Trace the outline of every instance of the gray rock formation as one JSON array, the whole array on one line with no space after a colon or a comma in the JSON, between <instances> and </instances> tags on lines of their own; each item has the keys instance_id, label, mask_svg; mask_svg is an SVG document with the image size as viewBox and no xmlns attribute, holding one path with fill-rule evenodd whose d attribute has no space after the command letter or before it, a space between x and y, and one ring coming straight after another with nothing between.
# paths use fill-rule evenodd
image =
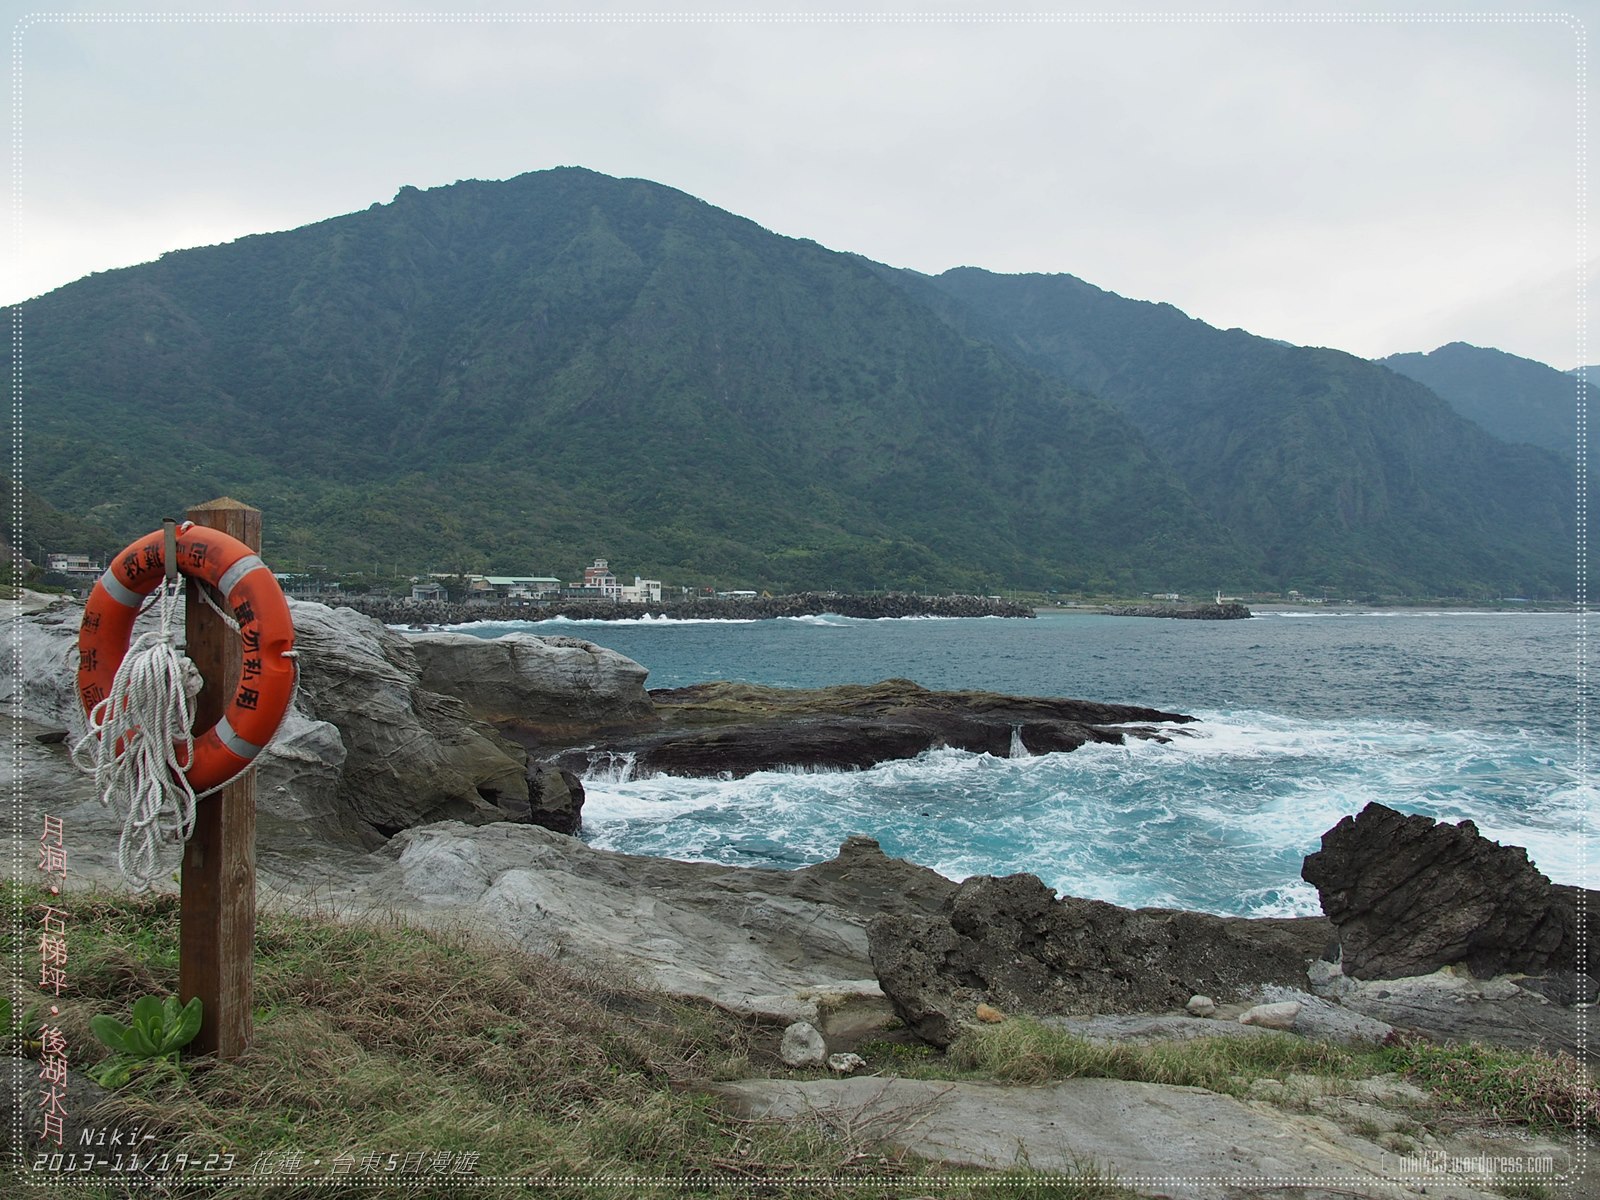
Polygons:
<instances>
[{"instance_id":1,"label":"gray rock formation","mask_svg":"<svg viewBox=\"0 0 1600 1200\"><path fill-rule=\"evenodd\" d=\"M1237 1019L1240 1024L1278 1030L1288 1030L1294 1028L1303 1006L1296 999L1258 1004L1239 1015Z\"/></svg>"},{"instance_id":2,"label":"gray rock formation","mask_svg":"<svg viewBox=\"0 0 1600 1200\"><path fill-rule=\"evenodd\" d=\"M1044 1174L1077 1177L1088 1167L1107 1171L1126 1188L1172 1200L1206 1200L1281 1197L1495 1200L1496 1192L1470 1185L1470 1178L1407 1178L1395 1153L1329 1119L1245 1102L1197 1088L1082 1077L1037 1087L861 1076L818 1080L756 1079L716 1086L742 1117L798 1122L856 1149L887 1144L942 1163L997 1169L1023 1166ZM1048 1177L1036 1183L1043 1194L1050 1193Z\"/></svg>"},{"instance_id":3,"label":"gray rock formation","mask_svg":"<svg viewBox=\"0 0 1600 1200\"><path fill-rule=\"evenodd\" d=\"M983 999L1009 1013L1034 1015L1181 1009L1198 989L1213 997L1235 998L1264 983L1303 985L1308 961L1316 959L1330 932L1322 919L1244 919L1160 909L1129 910L1099 901L1061 898L1031 874L998 878L981 876L964 881L938 916L888 915L874 919L868 930L872 959L885 994L918 1037L945 1046L959 1033L960 1018Z\"/></svg>"},{"instance_id":4,"label":"gray rock formation","mask_svg":"<svg viewBox=\"0 0 1600 1200\"><path fill-rule=\"evenodd\" d=\"M1557 888L1532 865L1522 847L1502 846L1481 836L1470 820L1453 826L1422 816L1407 816L1375 802L1322 835L1322 849L1306 858L1301 875L1318 889L1324 912L1338 930L1344 974L1357 980L1422 976L1459 963L1481 979L1508 972L1539 974L1555 969L1600 976L1600 953L1590 940L1581 963L1575 904L1579 890Z\"/></svg>"},{"instance_id":5,"label":"gray rock formation","mask_svg":"<svg viewBox=\"0 0 1600 1200\"><path fill-rule=\"evenodd\" d=\"M789 1067L798 1069L821 1066L827 1057L826 1045L822 1035L809 1021L799 1021L791 1024L785 1029L780 1042L780 1059Z\"/></svg>"},{"instance_id":6,"label":"gray rock formation","mask_svg":"<svg viewBox=\"0 0 1600 1200\"><path fill-rule=\"evenodd\" d=\"M0 657L0 704L41 725L81 733L85 727L79 708L75 687L77 663L76 643L83 607L67 600L55 599L24 614L7 617L6 631L14 636L6 643L12 652Z\"/></svg>"},{"instance_id":7,"label":"gray rock formation","mask_svg":"<svg viewBox=\"0 0 1600 1200\"><path fill-rule=\"evenodd\" d=\"M1182 1042L1202 1039L1280 1036L1274 1032L1251 1025L1241 1025L1237 1021L1202 1019L1171 1013L1153 1014L1104 1014L1086 1017L1048 1016L1038 1018L1040 1024L1089 1041L1104 1044Z\"/></svg>"},{"instance_id":8,"label":"gray rock formation","mask_svg":"<svg viewBox=\"0 0 1600 1200\"><path fill-rule=\"evenodd\" d=\"M355 818L384 837L418 824L445 819L476 821L502 820L527 803L526 760L522 752L466 713L461 701L424 688L413 650L405 638L360 613L310 603L292 604L301 669L298 703L311 719L326 721L337 729L346 754L339 776L338 799Z\"/></svg>"},{"instance_id":9,"label":"gray rock formation","mask_svg":"<svg viewBox=\"0 0 1600 1200\"><path fill-rule=\"evenodd\" d=\"M531 819L527 753L467 710L462 699L428 688L409 639L352 610L293 602L301 678L296 702L274 742L258 761L258 836L261 861L292 881L320 871L313 863L328 846L367 851L400 829L445 818L474 822ZM490 681L473 694L482 702L524 703L546 717L567 705L597 721L615 697L621 723L635 718L642 700L643 667L575 639L517 639L500 645L461 635L435 639L428 651L433 673L443 682L481 676ZM74 690L80 604L58 600L7 620L17 653L0 657L0 703L37 738L60 732L73 739L85 729ZM50 801L53 816L70 807L82 826L113 837L121 828L109 813L81 808L94 797L68 759L65 745L27 750L27 802L35 808ZM535 770L533 790L543 819L577 829L582 786L557 772ZM492 661L514 661L521 674L495 682ZM84 866L97 871L107 860L81 843ZM541 674L535 662L543 653L553 665ZM454 655L467 664L458 670L447 665ZM153 615L140 628L154 627Z\"/></svg>"},{"instance_id":10,"label":"gray rock formation","mask_svg":"<svg viewBox=\"0 0 1600 1200\"><path fill-rule=\"evenodd\" d=\"M1396 1032L1393 1026L1307 991L1268 984L1262 990L1260 998L1267 1006L1293 1001L1299 1007L1289 1029L1303 1037L1346 1044L1381 1043Z\"/></svg>"},{"instance_id":11,"label":"gray rock formation","mask_svg":"<svg viewBox=\"0 0 1600 1200\"><path fill-rule=\"evenodd\" d=\"M492 640L461 633L424 633L405 639L415 654L423 687L461 700L473 716L489 722L526 745L567 742L603 730L631 728L655 723L654 708L644 689L647 669L622 655L580 638L513 633Z\"/></svg>"},{"instance_id":12,"label":"gray rock formation","mask_svg":"<svg viewBox=\"0 0 1600 1200\"><path fill-rule=\"evenodd\" d=\"M1600 1058L1600 1051L1586 1027L1587 1008L1565 1006L1519 984L1515 976L1479 980L1459 968L1445 968L1424 976L1363 981L1343 976L1336 966L1325 965L1312 977L1311 990L1319 996L1335 1001L1339 1009L1381 1022L1403 1032L1418 1033L1446 1042L1480 1042L1514 1048L1563 1052L1593 1062Z\"/></svg>"},{"instance_id":13,"label":"gray rock formation","mask_svg":"<svg viewBox=\"0 0 1600 1200\"><path fill-rule=\"evenodd\" d=\"M834 860L794 871L738 868L614 854L534 826L502 823L483 826L446 822L403 832L367 860L369 869L325 881L314 897L340 914L398 913L422 922L474 930L553 957L621 969L671 993L705 997L729 1009L787 1022L805 1020L822 1027L856 1001L888 1016L868 953L865 923L878 913L936 912L955 885L933 872L886 856L871 838L851 838Z\"/></svg>"}]
</instances>

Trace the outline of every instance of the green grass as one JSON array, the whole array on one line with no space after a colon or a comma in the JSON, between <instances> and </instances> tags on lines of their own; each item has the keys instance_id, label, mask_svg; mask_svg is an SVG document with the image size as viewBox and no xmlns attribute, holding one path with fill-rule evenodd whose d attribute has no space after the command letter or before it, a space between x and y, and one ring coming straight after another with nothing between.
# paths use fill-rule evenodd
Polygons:
<instances>
[{"instance_id":1,"label":"green grass","mask_svg":"<svg viewBox=\"0 0 1600 1200\"><path fill-rule=\"evenodd\" d=\"M1107 1078L1197 1087L1232 1095L1244 1095L1256 1080L1296 1073L1348 1079L1374 1073L1363 1056L1335 1045L1287 1036L1221 1037L1162 1043L1099 1043L1069 1034L1024 1018L1014 1018L999 1025L968 1031L950 1047L947 1064L964 1073L1016 1083L1036 1083L1075 1077Z\"/></svg>"},{"instance_id":2,"label":"green grass","mask_svg":"<svg viewBox=\"0 0 1600 1200\"><path fill-rule=\"evenodd\" d=\"M162 1149L200 1161L211 1155L236 1155L240 1174L202 1186L180 1179L161 1195L290 1199L362 1194L355 1179L330 1191L325 1180L337 1160L356 1166L365 1155L476 1155L475 1174L460 1183L501 1194L665 1196L738 1185L738 1195L786 1196L823 1190L842 1197L917 1195L917 1178L949 1175L945 1168L814 1126L746 1121L729 1114L704 1089L711 1080L757 1076L775 1068L776 1034L706 1004L676 1000L621 980L445 933L261 912L256 938L254 1040L246 1054L229 1062L197 1057L141 1074L116 1093L102 1124L145 1125ZM89 895L55 901L69 912L70 985L59 1021L78 1071L109 1053L89 1033L89 1018L104 1012L125 1017L138 995L170 995L177 986L178 904L174 896L112 897ZM942 1195L1022 1195L1098 1200L1128 1195L1091 1170L1077 1183L1046 1186L1025 1170L1002 1177L978 1175ZM371 1195L424 1197L444 1194L445 1178L379 1167ZM116 1196L116 1186L30 1184L29 1195ZM250 1178L249 1169L268 1155L279 1164L296 1154L298 1177ZM34 906L42 897L12 888L6 898Z\"/></svg>"},{"instance_id":3,"label":"green grass","mask_svg":"<svg viewBox=\"0 0 1600 1200\"><path fill-rule=\"evenodd\" d=\"M1367 1048L1350 1048L1288 1036L1225 1037L1152 1044L1092 1042L1022 1017L964 1033L942 1059L917 1053L917 1048L890 1043L868 1043L870 1066L897 1074L950 1078L977 1077L1027 1084L1078 1077L1106 1078L1200 1087L1235 1096L1247 1096L1257 1081L1294 1074L1349 1081L1395 1073L1429 1092L1434 1108L1536 1128L1600 1132L1600 1092L1589 1072L1572 1056L1489 1047L1478 1044L1443 1045L1410 1038ZM1411 1122L1397 1132L1414 1136L1422 1127Z\"/></svg>"},{"instance_id":4,"label":"green grass","mask_svg":"<svg viewBox=\"0 0 1600 1200\"><path fill-rule=\"evenodd\" d=\"M228 1062L192 1056L141 1074L115 1094L102 1123L147 1126L162 1149L196 1159L233 1153L243 1173L205 1186L179 1181L162 1194L309 1200L331 1194L325 1181L333 1164L381 1155L375 1196L446 1195L440 1175L404 1174L393 1165L409 1154L477 1156L462 1186L511 1194L664 1196L711 1190L777 1197L825 1192L842 1197L1001 1196L1102 1200L1130 1195L1093 1164L1056 1183L1028 1169L960 1175L821 1124L753 1122L732 1116L706 1089L713 1081L782 1072L774 1054L778 1033L702 1003L674 999L617 978L447 933L262 911L256 938L254 1042L246 1055ZM1575 1060L1549 1055L1414 1043L1351 1050L1281 1035L1103 1046L1017 1018L967 1033L946 1054L888 1037L860 1045L873 1071L906 1077L987 1079L1026 1084L1081 1076L1195 1086L1242 1096L1259 1080L1297 1075L1342 1081L1400 1072L1431 1093L1428 1117L1456 1112L1537 1126L1595 1131L1595 1087ZM108 1053L89 1033L89 1018L106 1012L124 1018L139 995L169 996L177 986L178 905L175 896L65 897L72 988L59 1021L79 1071ZM28 1186L36 1196L108 1197L122 1194L115 1186ZM297 1154L297 1173L260 1182L247 1173L268 1154L279 1164ZM3 897L26 908L43 899L38 892L6 886ZM31 927L25 920L21 946L8 929L8 950L27 959ZM362 1195L353 1182L332 1194Z\"/></svg>"},{"instance_id":5,"label":"green grass","mask_svg":"<svg viewBox=\"0 0 1600 1200\"><path fill-rule=\"evenodd\" d=\"M1473 1112L1481 1117L1540 1128L1585 1130L1592 1134L1600 1132L1600 1093L1591 1074L1572 1057L1537 1051L1525 1052L1479 1045L1442 1045L1407 1040L1385 1050L1385 1055L1395 1068L1449 1106Z\"/></svg>"}]
</instances>

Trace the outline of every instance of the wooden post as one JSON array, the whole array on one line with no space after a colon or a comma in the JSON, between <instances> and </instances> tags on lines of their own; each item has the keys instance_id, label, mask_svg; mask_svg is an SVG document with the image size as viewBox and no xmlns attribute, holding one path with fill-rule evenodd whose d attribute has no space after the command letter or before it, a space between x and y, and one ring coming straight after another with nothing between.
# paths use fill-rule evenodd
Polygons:
<instances>
[{"instance_id":1,"label":"wooden post","mask_svg":"<svg viewBox=\"0 0 1600 1200\"><path fill-rule=\"evenodd\" d=\"M217 792L198 803L193 834L185 848L181 872L179 998L184 1003L196 995L202 999L203 1022L190 1050L229 1059L242 1054L252 1041L253 965L256 894L255 874L256 780L253 765ZM210 729L222 715L240 678L239 637L198 596L201 585L191 579L186 588L187 655L199 669L206 683L196 702L195 730ZM260 553L262 512L226 497L189 509L188 519L202 526L223 531Z\"/></svg>"}]
</instances>

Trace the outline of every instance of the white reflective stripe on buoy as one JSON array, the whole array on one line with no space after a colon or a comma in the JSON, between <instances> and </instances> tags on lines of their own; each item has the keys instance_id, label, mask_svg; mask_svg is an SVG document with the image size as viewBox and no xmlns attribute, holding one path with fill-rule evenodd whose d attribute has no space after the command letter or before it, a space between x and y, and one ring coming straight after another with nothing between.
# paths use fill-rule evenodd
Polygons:
<instances>
[{"instance_id":1,"label":"white reflective stripe on buoy","mask_svg":"<svg viewBox=\"0 0 1600 1200\"><path fill-rule=\"evenodd\" d=\"M217 585L218 589L224 597L229 596L236 585L249 573L266 565L258 556L252 554L241 559L226 571Z\"/></svg>"},{"instance_id":2,"label":"white reflective stripe on buoy","mask_svg":"<svg viewBox=\"0 0 1600 1200\"><path fill-rule=\"evenodd\" d=\"M264 747L245 740L235 732L225 716L216 723L215 731L222 744L232 753L241 759L252 760L259 755Z\"/></svg>"},{"instance_id":3,"label":"white reflective stripe on buoy","mask_svg":"<svg viewBox=\"0 0 1600 1200\"><path fill-rule=\"evenodd\" d=\"M101 585L112 599L127 608L136 609L140 608L144 600L144 596L126 587L115 576L112 568L107 567L100 579Z\"/></svg>"}]
</instances>

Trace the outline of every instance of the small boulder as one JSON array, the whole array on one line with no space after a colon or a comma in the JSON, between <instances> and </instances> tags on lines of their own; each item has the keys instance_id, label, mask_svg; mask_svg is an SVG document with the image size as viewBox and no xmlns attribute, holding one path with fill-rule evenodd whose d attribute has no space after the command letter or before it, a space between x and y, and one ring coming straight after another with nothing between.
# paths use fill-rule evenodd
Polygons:
<instances>
[{"instance_id":1,"label":"small boulder","mask_svg":"<svg viewBox=\"0 0 1600 1200\"><path fill-rule=\"evenodd\" d=\"M978 1003L975 1009L975 1014L978 1020L990 1024L996 1024L1005 1021L1005 1014L998 1009L986 1003Z\"/></svg>"},{"instance_id":2,"label":"small boulder","mask_svg":"<svg viewBox=\"0 0 1600 1200\"><path fill-rule=\"evenodd\" d=\"M826 1060L826 1047L823 1037L813 1025L804 1021L793 1023L785 1029L780 1046L780 1058L790 1068L805 1068L819 1066Z\"/></svg>"},{"instance_id":3,"label":"small boulder","mask_svg":"<svg viewBox=\"0 0 1600 1200\"><path fill-rule=\"evenodd\" d=\"M828 1056L827 1065L832 1072L840 1076L849 1075L866 1066L865 1060L860 1056L854 1053L837 1053Z\"/></svg>"},{"instance_id":4,"label":"small boulder","mask_svg":"<svg viewBox=\"0 0 1600 1200\"><path fill-rule=\"evenodd\" d=\"M1211 1017L1217 1011L1217 1005L1211 997L1199 994L1192 996L1185 1006L1187 1012L1193 1016L1202 1018Z\"/></svg>"},{"instance_id":5,"label":"small boulder","mask_svg":"<svg viewBox=\"0 0 1600 1200\"><path fill-rule=\"evenodd\" d=\"M1256 1005L1240 1015L1238 1019L1240 1024L1258 1026L1269 1029L1288 1030L1293 1027L1302 1007L1301 1003L1293 1001Z\"/></svg>"}]
</instances>

